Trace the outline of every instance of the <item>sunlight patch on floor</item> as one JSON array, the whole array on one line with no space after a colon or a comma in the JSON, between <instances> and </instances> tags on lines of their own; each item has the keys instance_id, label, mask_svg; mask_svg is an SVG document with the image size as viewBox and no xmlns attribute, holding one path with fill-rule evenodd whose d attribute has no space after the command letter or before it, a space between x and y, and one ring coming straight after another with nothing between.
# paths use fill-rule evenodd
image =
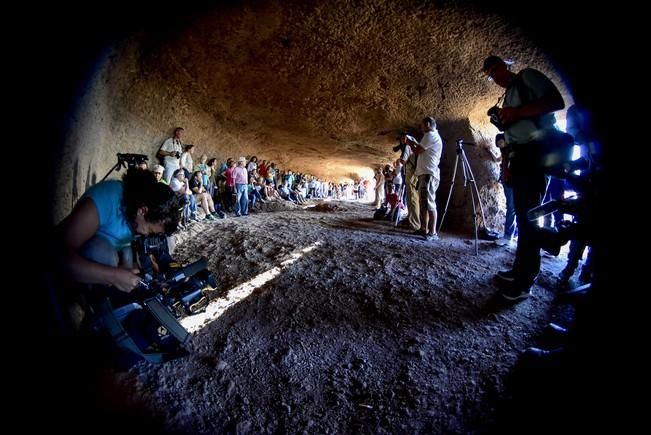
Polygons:
<instances>
[{"instance_id":1,"label":"sunlight patch on floor","mask_svg":"<svg viewBox=\"0 0 651 435\"><path fill-rule=\"evenodd\" d=\"M181 319L180 322L186 329L190 333L197 332L210 323L218 318L232 306L249 296L252 292L280 274L284 269L299 259L305 254L313 250L322 243L318 241L308 247L296 250L290 253L290 258L280 263L280 265L262 273L250 280L228 291L225 297L215 299L207 306L205 311L201 313Z\"/></svg>"}]
</instances>

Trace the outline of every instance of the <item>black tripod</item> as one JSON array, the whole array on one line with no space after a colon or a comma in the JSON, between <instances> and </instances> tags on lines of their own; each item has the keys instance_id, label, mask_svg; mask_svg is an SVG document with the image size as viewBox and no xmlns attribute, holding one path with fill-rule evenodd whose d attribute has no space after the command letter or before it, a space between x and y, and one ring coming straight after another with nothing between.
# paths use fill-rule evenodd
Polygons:
<instances>
[{"instance_id":1,"label":"black tripod","mask_svg":"<svg viewBox=\"0 0 651 435\"><path fill-rule=\"evenodd\" d=\"M443 215L441 219L438 231L440 232L451 198L454 187L458 164L461 162L464 180L464 187L467 188L469 183L471 186L470 193L472 205L472 214L474 227L475 241L475 252L478 256L478 232L476 202L479 204L482 220L485 226L485 219L483 207L477 186L465 152L463 148L464 142L462 139L458 139L457 142L456 155L453 174L449 192ZM475 145L471 143L465 143L468 145Z\"/></svg>"}]
</instances>

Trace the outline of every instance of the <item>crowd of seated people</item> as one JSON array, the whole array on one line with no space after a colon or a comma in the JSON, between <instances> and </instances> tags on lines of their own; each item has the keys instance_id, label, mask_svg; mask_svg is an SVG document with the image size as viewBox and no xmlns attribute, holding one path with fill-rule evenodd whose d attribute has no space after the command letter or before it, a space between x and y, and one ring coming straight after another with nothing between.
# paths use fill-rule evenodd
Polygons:
<instances>
[{"instance_id":1,"label":"crowd of seated people","mask_svg":"<svg viewBox=\"0 0 651 435\"><path fill-rule=\"evenodd\" d=\"M244 217L259 210L262 204L273 201L286 201L301 205L311 200L329 199L362 200L366 199L369 179L357 180L353 183L334 183L309 174L279 168L275 162L264 159L259 161L257 156L233 158L229 157L221 162L216 158L203 153L195 164L193 154L196 150L195 146L182 143L183 128L176 128L174 137L166 141L158 152L158 156L165 161L165 166L156 164L150 169L161 183L168 184L176 194L183 197L183 214L184 218L181 222L181 229L195 222L223 219L229 214L235 217ZM169 180L165 175L171 170Z\"/></svg>"}]
</instances>

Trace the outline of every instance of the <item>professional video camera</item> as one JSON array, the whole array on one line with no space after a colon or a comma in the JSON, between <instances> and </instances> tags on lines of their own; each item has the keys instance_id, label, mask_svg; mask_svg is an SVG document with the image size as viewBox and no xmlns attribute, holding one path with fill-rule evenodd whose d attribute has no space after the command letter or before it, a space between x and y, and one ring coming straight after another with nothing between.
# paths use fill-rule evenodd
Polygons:
<instances>
[{"instance_id":1,"label":"professional video camera","mask_svg":"<svg viewBox=\"0 0 651 435\"><path fill-rule=\"evenodd\" d=\"M117 153L118 161L124 167L134 167L139 165L148 161L148 156L140 154L124 153Z\"/></svg>"},{"instance_id":2,"label":"professional video camera","mask_svg":"<svg viewBox=\"0 0 651 435\"><path fill-rule=\"evenodd\" d=\"M131 244L137 255L139 266L142 271L142 279L139 286L128 294L125 301L124 294L104 298L96 304L94 310L97 315L96 328L109 332L117 346L130 352L131 357L138 356L152 362L162 362L188 354L183 347L190 339L190 335L177 319L203 311L208 304L210 296L215 291L216 281L214 277L207 269L207 260L203 258L185 266L175 263L170 256L165 235L144 237L139 235Z\"/></svg>"},{"instance_id":3,"label":"professional video camera","mask_svg":"<svg viewBox=\"0 0 651 435\"><path fill-rule=\"evenodd\" d=\"M132 292L133 297L142 300L151 297L158 298L176 318L195 314L203 310L209 302L208 296L214 292L217 285L215 278L207 269L207 260L202 258L188 265L184 266L174 262L170 256L166 236L162 235L136 237L132 244L137 255L143 278L139 287ZM157 263L152 262L152 256Z\"/></svg>"}]
</instances>

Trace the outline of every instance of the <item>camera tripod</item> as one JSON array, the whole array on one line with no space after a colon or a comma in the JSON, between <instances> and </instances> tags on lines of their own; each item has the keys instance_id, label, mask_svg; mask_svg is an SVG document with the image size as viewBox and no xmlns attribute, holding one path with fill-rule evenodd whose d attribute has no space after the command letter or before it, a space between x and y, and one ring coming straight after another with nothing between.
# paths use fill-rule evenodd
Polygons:
<instances>
[{"instance_id":1,"label":"camera tripod","mask_svg":"<svg viewBox=\"0 0 651 435\"><path fill-rule=\"evenodd\" d=\"M148 159L146 155L136 154L131 154L117 153L118 161L99 182L103 181L115 170L119 171L121 168L125 168L134 167L141 163L145 163Z\"/></svg>"},{"instance_id":2,"label":"camera tripod","mask_svg":"<svg viewBox=\"0 0 651 435\"><path fill-rule=\"evenodd\" d=\"M450 203L454 187L458 164L461 162L464 180L464 188L467 188L469 183L471 185L470 192L472 207L472 214L474 227L475 243L475 254L478 255L478 238L477 211L476 204L478 202L483 224L486 222L483 207L475 179L463 147L464 143L463 139L457 139L456 155L453 174L449 192L443 215L440 222L438 231L440 232ZM471 143L466 143L466 145L475 145Z\"/></svg>"}]
</instances>

